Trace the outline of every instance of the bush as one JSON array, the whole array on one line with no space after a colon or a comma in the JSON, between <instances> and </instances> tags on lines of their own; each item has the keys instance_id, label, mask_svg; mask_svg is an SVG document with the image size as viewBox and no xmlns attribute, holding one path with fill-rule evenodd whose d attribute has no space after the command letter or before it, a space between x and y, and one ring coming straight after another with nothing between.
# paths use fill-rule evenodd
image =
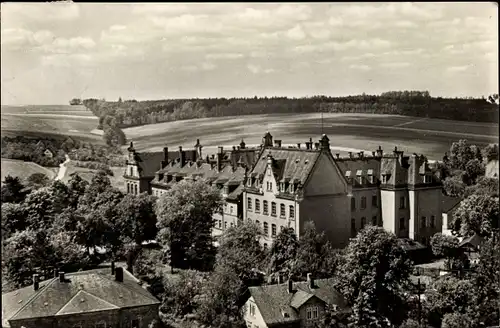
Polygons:
<instances>
[{"instance_id":1,"label":"bush","mask_svg":"<svg viewBox=\"0 0 500 328\"><path fill-rule=\"evenodd\" d=\"M108 165L103 163L90 161L87 162L83 161L74 161L73 164L74 166L79 167L87 168L91 169L104 171L107 175L111 176L115 175Z\"/></svg>"}]
</instances>

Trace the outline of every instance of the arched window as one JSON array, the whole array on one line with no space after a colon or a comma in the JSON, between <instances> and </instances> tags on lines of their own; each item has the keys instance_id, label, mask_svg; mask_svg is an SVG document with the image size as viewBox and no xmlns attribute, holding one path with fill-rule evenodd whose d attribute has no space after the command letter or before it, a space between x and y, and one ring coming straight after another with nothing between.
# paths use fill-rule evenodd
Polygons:
<instances>
[{"instance_id":1,"label":"arched window","mask_svg":"<svg viewBox=\"0 0 500 328\"><path fill-rule=\"evenodd\" d=\"M260 200L256 199L255 202L255 212L259 213L260 211Z\"/></svg>"},{"instance_id":2,"label":"arched window","mask_svg":"<svg viewBox=\"0 0 500 328\"><path fill-rule=\"evenodd\" d=\"M135 193L136 194L138 194L138 188L137 184L134 185Z\"/></svg>"},{"instance_id":3,"label":"arched window","mask_svg":"<svg viewBox=\"0 0 500 328\"><path fill-rule=\"evenodd\" d=\"M263 225L264 227L264 233L267 235L269 233L268 228L268 223L266 222L265 221Z\"/></svg>"},{"instance_id":4,"label":"arched window","mask_svg":"<svg viewBox=\"0 0 500 328\"><path fill-rule=\"evenodd\" d=\"M249 197L248 196L247 203L247 208L250 212L252 209L252 199Z\"/></svg>"},{"instance_id":5,"label":"arched window","mask_svg":"<svg viewBox=\"0 0 500 328\"><path fill-rule=\"evenodd\" d=\"M289 208L289 216L290 218L294 218L295 214L295 209L293 205L290 205Z\"/></svg>"},{"instance_id":6,"label":"arched window","mask_svg":"<svg viewBox=\"0 0 500 328\"><path fill-rule=\"evenodd\" d=\"M277 212L276 203L274 202L270 203L272 204L271 214L272 216L276 216L277 215L276 210Z\"/></svg>"},{"instance_id":7,"label":"arched window","mask_svg":"<svg viewBox=\"0 0 500 328\"><path fill-rule=\"evenodd\" d=\"M269 201L265 200L263 202L263 214L266 214L267 216L268 212L268 202Z\"/></svg>"},{"instance_id":8,"label":"arched window","mask_svg":"<svg viewBox=\"0 0 500 328\"><path fill-rule=\"evenodd\" d=\"M366 197L363 196L361 199L361 209L366 209Z\"/></svg>"},{"instance_id":9,"label":"arched window","mask_svg":"<svg viewBox=\"0 0 500 328\"><path fill-rule=\"evenodd\" d=\"M127 183L127 193L130 193L130 183Z\"/></svg>"},{"instance_id":10,"label":"arched window","mask_svg":"<svg viewBox=\"0 0 500 328\"><path fill-rule=\"evenodd\" d=\"M280 204L280 217L284 218L285 217L286 217L285 209L285 205L284 204Z\"/></svg>"},{"instance_id":11,"label":"arched window","mask_svg":"<svg viewBox=\"0 0 500 328\"><path fill-rule=\"evenodd\" d=\"M351 200L351 209L353 212L356 208L356 202L354 197L352 197Z\"/></svg>"},{"instance_id":12,"label":"arched window","mask_svg":"<svg viewBox=\"0 0 500 328\"><path fill-rule=\"evenodd\" d=\"M276 236L277 232L276 225L274 224L272 224L272 235L273 237Z\"/></svg>"}]
</instances>

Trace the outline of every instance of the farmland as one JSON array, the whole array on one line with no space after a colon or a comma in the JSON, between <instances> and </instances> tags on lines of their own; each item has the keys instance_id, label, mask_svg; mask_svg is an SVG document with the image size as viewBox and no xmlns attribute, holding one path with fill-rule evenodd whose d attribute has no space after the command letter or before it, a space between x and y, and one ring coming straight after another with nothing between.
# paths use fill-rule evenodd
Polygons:
<instances>
[{"instance_id":1,"label":"farmland","mask_svg":"<svg viewBox=\"0 0 500 328\"><path fill-rule=\"evenodd\" d=\"M321 125L321 114L285 114L208 118L162 123L124 129L127 138L134 141L134 146L140 150L160 150L163 146L174 147L192 147L199 137L204 147L204 153L214 152L217 146L222 145L228 147L238 144L243 138L247 145L259 144L265 132L269 130L275 139L281 139L284 145L289 144L303 143L311 137L314 142L318 140L322 132L329 136L333 152L344 154L348 151L372 150L380 146L387 150L392 150L396 146L405 152L426 154L430 159L441 159L444 153L449 150L451 143L460 139L466 139L473 144L482 145L498 141L498 125L489 123L474 123L459 121L419 118L391 115L361 114L324 114Z\"/></svg>"},{"instance_id":2,"label":"farmland","mask_svg":"<svg viewBox=\"0 0 500 328\"><path fill-rule=\"evenodd\" d=\"M46 168L32 162L23 162L25 161L7 159L1 158L1 181L3 181L7 175L16 176L23 180L32 174L37 173L42 173L46 175L51 179L55 178L57 169L56 168L52 169Z\"/></svg>"}]
</instances>

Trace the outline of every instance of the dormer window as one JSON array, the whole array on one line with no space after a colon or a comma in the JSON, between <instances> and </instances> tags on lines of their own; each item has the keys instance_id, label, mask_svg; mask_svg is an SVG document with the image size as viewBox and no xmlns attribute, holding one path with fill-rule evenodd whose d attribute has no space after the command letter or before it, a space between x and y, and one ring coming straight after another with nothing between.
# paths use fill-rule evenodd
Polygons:
<instances>
[{"instance_id":1,"label":"dormer window","mask_svg":"<svg viewBox=\"0 0 500 328\"><path fill-rule=\"evenodd\" d=\"M388 174L383 174L382 177L382 183L387 184L389 181L390 175Z\"/></svg>"},{"instance_id":2,"label":"dormer window","mask_svg":"<svg viewBox=\"0 0 500 328\"><path fill-rule=\"evenodd\" d=\"M346 171L345 175L346 179L348 182L349 183L351 183L352 179L351 181L352 177L351 176L351 171Z\"/></svg>"},{"instance_id":3,"label":"dormer window","mask_svg":"<svg viewBox=\"0 0 500 328\"><path fill-rule=\"evenodd\" d=\"M367 172L368 176L368 180L370 184L374 184L374 179L373 170L371 169L370 168Z\"/></svg>"},{"instance_id":4,"label":"dormer window","mask_svg":"<svg viewBox=\"0 0 500 328\"><path fill-rule=\"evenodd\" d=\"M363 183L362 178L362 170L357 170L356 174L357 178L359 184L362 184Z\"/></svg>"},{"instance_id":5,"label":"dormer window","mask_svg":"<svg viewBox=\"0 0 500 328\"><path fill-rule=\"evenodd\" d=\"M431 175L427 174L425 175L424 176L424 183L430 183L432 182L432 178Z\"/></svg>"},{"instance_id":6,"label":"dormer window","mask_svg":"<svg viewBox=\"0 0 500 328\"><path fill-rule=\"evenodd\" d=\"M281 192L285 192L286 189L285 184L286 183L281 183L281 189L280 187L281 191Z\"/></svg>"},{"instance_id":7,"label":"dormer window","mask_svg":"<svg viewBox=\"0 0 500 328\"><path fill-rule=\"evenodd\" d=\"M290 185L290 193L293 193L294 191L294 185L292 182Z\"/></svg>"}]
</instances>

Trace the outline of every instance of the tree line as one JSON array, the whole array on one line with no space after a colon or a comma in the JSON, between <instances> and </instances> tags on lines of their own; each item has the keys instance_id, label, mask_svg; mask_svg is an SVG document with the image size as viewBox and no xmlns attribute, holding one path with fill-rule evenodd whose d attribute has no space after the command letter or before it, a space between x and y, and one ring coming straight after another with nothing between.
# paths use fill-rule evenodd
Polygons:
<instances>
[{"instance_id":1,"label":"tree line","mask_svg":"<svg viewBox=\"0 0 500 328\"><path fill-rule=\"evenodd\" d=\"M181 99L139 101L131 100L107 101L103 99L84 99L82 103L100 119L99 128L103 128L103 123L107 116L113 117L117 127L121 128L186 119L209 117L215 117L241 115L286 113L311 113L315 112L336 113L358 113L393 114L411 116L483 122L498 122L498 102L483 98L453 98L431 97L428 91L392 91L376 95L361 95L342 97L335 97L319 96L298 98L278 97L228 98Z\"/></svg>"}]
</instances>

